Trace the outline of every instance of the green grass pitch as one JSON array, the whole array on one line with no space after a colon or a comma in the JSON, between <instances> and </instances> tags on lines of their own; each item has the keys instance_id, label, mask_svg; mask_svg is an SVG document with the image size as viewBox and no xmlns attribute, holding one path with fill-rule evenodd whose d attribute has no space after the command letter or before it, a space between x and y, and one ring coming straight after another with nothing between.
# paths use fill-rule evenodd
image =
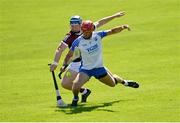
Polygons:
<instances>
[{"instance_id":1,"label":"green grass pitch","mask_svg":"<svg viewBox=\"0 0 180 123\"><path fill-rule=\"evenodd\" d=\"M178 7L180 4L178 0L87 0L18 0L0 0L0 121L94 121L158 121L180 121L180 56L180 34L179 17L180 10ZM104 85L93 78L84 86L91 89L92 93L86 104L81 104L75 109L67 108L61 109L56 107L56 100L52 77L47 64L53 61L55 49L64 36L69 30L69 18L75 14L81 15L84 20L89 19L96 21L101 18L122 10L127 11L124 17L116 19L112 21L98 30L104 30L122 24L129 24L132 29L132 32L124 31L121 33L103 39L103 47L104 65L110 69L114 73L118 74L124 78L136 80L140 82L140 89L135 89L129 88L119 85L114 88L109 87ZM71 103L72 93L64 89L60 85L60 79L58 81L62 96L65 102ZM61 64L65 54L64 53L60 63ZM59 72L57 68L56 74Z\"/></svg>"}]
</instances>

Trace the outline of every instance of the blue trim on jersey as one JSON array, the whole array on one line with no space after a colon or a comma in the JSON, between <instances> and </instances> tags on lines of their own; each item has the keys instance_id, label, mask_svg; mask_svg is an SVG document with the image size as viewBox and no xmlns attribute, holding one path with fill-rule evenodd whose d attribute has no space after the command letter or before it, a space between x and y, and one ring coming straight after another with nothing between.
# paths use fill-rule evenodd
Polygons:
<instances>
[{"instance_id":1,"label":"blue trim on jersey","mask_svg":"<svg viewBox=\"0 0 180 123\"><path fill-rule=\"evenodd\" d=\"M102 38L106 36L107 36L107 32L105 31L99 31L97 34Z\"/></svg>"},{"instance_id":2,"label":"blue trim on jersey","mask_svg":"<svg viewBox=\"0 0 180 123\"><path fill-rule=\"evenodd\" d=\"M107 72L105 68L103 67L99 67L101 68L95 68L90 70L82 69L80 67L80 71L78 72L82 72L86 74L90 77L94 76L97 80L98 79L105 77L107 74Z\"/></svg>"},{"instance_id":3,"label":"blue trim on jersey","mask_svg":"<svg viewBox=\"0 0 180 123\"><path fill-rule=\"evenodd\" d=\"M75 42L73 42L71 47L70 50L74 51L76 47L80 46L79 45L79 41L80 42L79 38L78 38L73 41Z\"/></svg>"},{"instance_id":4,"label":"blue trim on jersey","mask_svg":"<svg viewBox=\"0 0 180 123\"><path fill-rule=\"evenodd\" d=\"M82 58L81 60L81 64L79 68L79 72L80 71L83 64Z\"/></svg>"}]
</instances>

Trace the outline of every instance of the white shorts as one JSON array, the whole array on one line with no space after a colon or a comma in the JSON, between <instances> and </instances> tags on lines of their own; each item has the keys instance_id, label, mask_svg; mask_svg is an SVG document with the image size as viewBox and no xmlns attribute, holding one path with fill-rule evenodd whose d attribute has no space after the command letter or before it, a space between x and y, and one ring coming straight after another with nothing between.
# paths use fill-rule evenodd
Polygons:
<instances>
[{"instance_id":1,"label":"white shorts","mask_svg":"<svg viewBox=\"0 0 180 123\"><path fill-rule=\"evenodd\" d=\"M68 67L69 70L72 70L76 72L79 72L81 64L81 60L80 62L71 62Z\"/></svg>"}]
</instances>

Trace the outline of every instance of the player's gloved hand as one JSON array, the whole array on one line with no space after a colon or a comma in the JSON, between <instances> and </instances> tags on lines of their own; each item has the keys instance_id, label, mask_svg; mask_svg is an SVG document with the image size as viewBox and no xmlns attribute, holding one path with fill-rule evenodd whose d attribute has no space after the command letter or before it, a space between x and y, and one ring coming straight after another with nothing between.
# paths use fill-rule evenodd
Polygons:
<instances>
[{"instance_id":1,"label":"player's gloved hand","mask_svg":"<svg viewBox=\"0 0 180 123\"><path fill-rule=\"evenodd\" d=\"M131 31L130 27L128 26L130 25L124 24L126 25L122 25L123 30L124 29L128 29L126 30Z\"/></svg>"},{"instance_id":2,"label":"player's gloved hand","mask_svg":"<svg viewBox=\"0 0 180 123\"><path fill-rule=\"evenodd\" d=\"M64 65L60 68L60 72L63 73L66 69L68 65Z\"/></svg>"},{"instance_id":3,"label":"player's gloved hand","mask_svg":"<svg viewBox=\"0 0 180 123\"><path fill-rule=\"evenodd\" d=\"M125 12L123 11L119 12L114 14L115 17L120 17L125 15Z\"/></svg>"},{"instance_id":4,"label":"player's gloved hand","mask_svg":"<svg viewBox=\"0 0 180 123\"><path fill-rule=\"evenodd\" d=\"M50 70L51 72L55 70L57 68L58 64L57 62L53 62L50 66Z\"/></svg>"}]
</instances>

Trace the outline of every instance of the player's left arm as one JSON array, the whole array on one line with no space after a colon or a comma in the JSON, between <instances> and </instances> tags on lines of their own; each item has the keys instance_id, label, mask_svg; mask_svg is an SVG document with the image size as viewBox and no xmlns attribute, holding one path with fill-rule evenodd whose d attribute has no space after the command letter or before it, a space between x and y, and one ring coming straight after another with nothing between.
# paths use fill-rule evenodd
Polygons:
<instances>
[{"instance_id":1,"label":"player's left arm","mask_svg":"<svg viewBox=\"0 0 180 123\"><path fill-rule=\"evenodd\" d=\"M60 69L61 72L64 72L66 68L69 64L71 61L71 59L73 55L74 51L70 50L69 51L66 56L64 60L63 65Z\"/></svg>"},{"instance_id":2,"label":"player's left arm","mask_svg":"<svg viewBox=\"0 0 180 123\"><path fill-rule=\"evenodd\" d=\"M60 72L64 72L66 67L67 65L68 67L68 65L71 61L71 59L73 56L75 50L78 46L79 44L79 40L75 39L75 41L73 42L71 47L64 60L63 65L60 70L62 71Z\"/></svg>"},{"instance_id":3,"label":"player's left arm","mask_svg":"<svg viewBox=\"0 0 180 123\"><path fill-rule=\"evenodd\" d=\"M96 28L98 28L102 26L115 18L121 17L121 16L125 15L125 13L123 10L122 12L118 12L110 16L105 17L95 22L96 26Z\"/></svg>"},{"instance_id":4,"label":"player's left arm","mask_svg":"<svg viewBox=\"0 0 180 123\"><path fill-rule=\"evenodd\" d=\"M109 30L107 30L105 31L107 36L110 35L114 34L119 33L124 30L127 29L129 31L131 31L130 27L128 26L130 25L120 25L122 26L118 26L113 28Z\"/></svg>"}]
</instances>

